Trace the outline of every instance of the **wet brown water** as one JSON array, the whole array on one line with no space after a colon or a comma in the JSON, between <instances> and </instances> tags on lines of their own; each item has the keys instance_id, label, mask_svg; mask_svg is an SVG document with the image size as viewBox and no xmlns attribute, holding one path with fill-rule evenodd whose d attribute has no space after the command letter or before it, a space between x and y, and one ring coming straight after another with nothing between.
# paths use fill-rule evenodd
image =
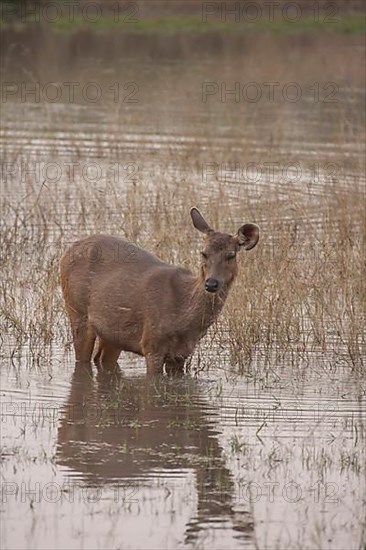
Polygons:
<instances>
[{"instance_id":1,"label":"wet brown water","mask_svg":"<svg viewBox=\"0 0 366 550\"><path fill-rule=\"evenodd\" d=\"M2 541L4 548L297 548L357 549L365 542L365 446L366 394L365 377L351 372L346 359L318 353L256 355L244 375L231 368L225 350L211 349L209 341L201 347L210 368L178 378L147 379L143 360L124 354L115 374L75 367L72 354L61 337L50 347L48 364L34 364L31 345L18 349L9 335L4 334L1 353L2 441ZM224 185L229 190L234 210L236 198L244 195L254 204L270 192L281 190L284 199L307 196L308 206L303 218L321 224L317 211L317 199L332 191L334 183L346 189L364 184L363 93L359 72L363 41L339 36L329 41L270 43L266 37L260 47L201 60L194 56L143 61L140 57L108 61L103 58L66 67L40 65L6 73L19 90L2 106L3 187L15 205L24 200L29 180L37 191L45 182L58 197L72 197L83 184L97 193L108 193L110 180L116 181L122 197L137 181L148 186L181 185L193 181L203 204ZM301 100L221 101L220 91L202 101L202 83L232 84L254 82L264 91L269 80L279 81L279 90L294 80L302 88ZM44 72L39 82L56 81L64 93L66 81L97 82L103 99L94 103L82 97L71 101L22 101L21 86L30 82L40 66ZM78 211L66 212L62 202L55 204L58 224L64 224L67 240L78 236ZM137 103L114 102L109 87L120 81L124 95L136 92ZM111 205L103 230L115 227L120 211ZM324 101L330 82L337 85L336 103ZM320 99L314 100L314 82L319 82ZM66 323L62 317L57 328L63 335ZM71 162L76 163L74 177L69 176Z\"/></svg>"}]
</instances>

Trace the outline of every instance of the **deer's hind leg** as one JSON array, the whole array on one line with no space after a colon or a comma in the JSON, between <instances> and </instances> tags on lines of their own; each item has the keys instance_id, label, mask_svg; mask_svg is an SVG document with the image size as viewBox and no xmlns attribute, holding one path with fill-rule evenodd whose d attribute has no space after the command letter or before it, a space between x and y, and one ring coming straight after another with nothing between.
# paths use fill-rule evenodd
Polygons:
<instances>
[{"instance_id":1,"label":"deer's hind leg","mask_svg":"<svg viewBox=\"0 0 366 550\"><path fill-rule=\"evenodd\" d=\"M83 316L68 306L67 310L71 326L76 359L77 362L88 363L91 361L93 351L96 338L95 332L92 326L88 322L87 316Z\"/></svg>"}]
</instances>

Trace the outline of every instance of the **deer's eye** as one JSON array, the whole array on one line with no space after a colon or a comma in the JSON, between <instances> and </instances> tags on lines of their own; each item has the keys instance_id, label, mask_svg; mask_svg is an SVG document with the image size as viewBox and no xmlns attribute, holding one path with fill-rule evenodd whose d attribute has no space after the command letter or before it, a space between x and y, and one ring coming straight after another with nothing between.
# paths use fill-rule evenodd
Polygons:
<instances>
[{"instance_id":1,"label":"deer's eye","mask_svg":"<svg viewBox=\"0 0 366 550\"><path fill-rule=\"evenodd\" d=\"M231 252L227 254L226 257L226 258L228 261L234 259L236 257L236 253L235 252Z\"/></svg>"},{"instance_id":2,"label":"deer's eye","mask_svg":"<svg viewBox=\"0 0 366 550\"><path fill-rule=\"evenodd\" d=\"M202 250L201 255L204 260L207 260L208 259L208 255L204 252Z\"/></svg>"}]
</instances>

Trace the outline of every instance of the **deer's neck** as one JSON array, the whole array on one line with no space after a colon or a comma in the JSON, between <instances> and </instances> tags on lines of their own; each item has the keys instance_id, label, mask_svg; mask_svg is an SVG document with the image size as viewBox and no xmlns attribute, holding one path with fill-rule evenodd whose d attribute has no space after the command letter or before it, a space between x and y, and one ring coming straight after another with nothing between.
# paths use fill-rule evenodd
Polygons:
<instances>
[{"instance_id":1,"label":"deer's neck","mask_svg":"<svg viewBox=\"0 0 366 550\"><path fill-rule=\"evenodd\" d=\"M196 330L203 334L206 332L209 327L216 319L220 313L223 307L228 295L230 287L228 286L215 293L209 293L204 290L203 280L199 277L197 277L193 285L191 296L191 300L188 309L188 315L192 323Z\"/></svg>"}]
</instances>

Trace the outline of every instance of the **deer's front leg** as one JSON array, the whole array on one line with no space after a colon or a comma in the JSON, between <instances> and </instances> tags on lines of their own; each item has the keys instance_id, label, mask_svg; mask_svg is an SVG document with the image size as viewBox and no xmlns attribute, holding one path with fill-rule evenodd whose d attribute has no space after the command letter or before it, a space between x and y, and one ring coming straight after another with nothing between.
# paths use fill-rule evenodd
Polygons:
<instances>
[{"instance_id":1,"label":"deer's front leg","mask_svg":"<svg viewBox=\"0 0 366 550\"><path fill-rule=\"evenodd\" d=\"M164 359L163 355L157 352L147 352L145 355L146 362L147 368L147 372L149 375L153 374L159 374L163 373Z\"/></svg>"}]
</instances>

